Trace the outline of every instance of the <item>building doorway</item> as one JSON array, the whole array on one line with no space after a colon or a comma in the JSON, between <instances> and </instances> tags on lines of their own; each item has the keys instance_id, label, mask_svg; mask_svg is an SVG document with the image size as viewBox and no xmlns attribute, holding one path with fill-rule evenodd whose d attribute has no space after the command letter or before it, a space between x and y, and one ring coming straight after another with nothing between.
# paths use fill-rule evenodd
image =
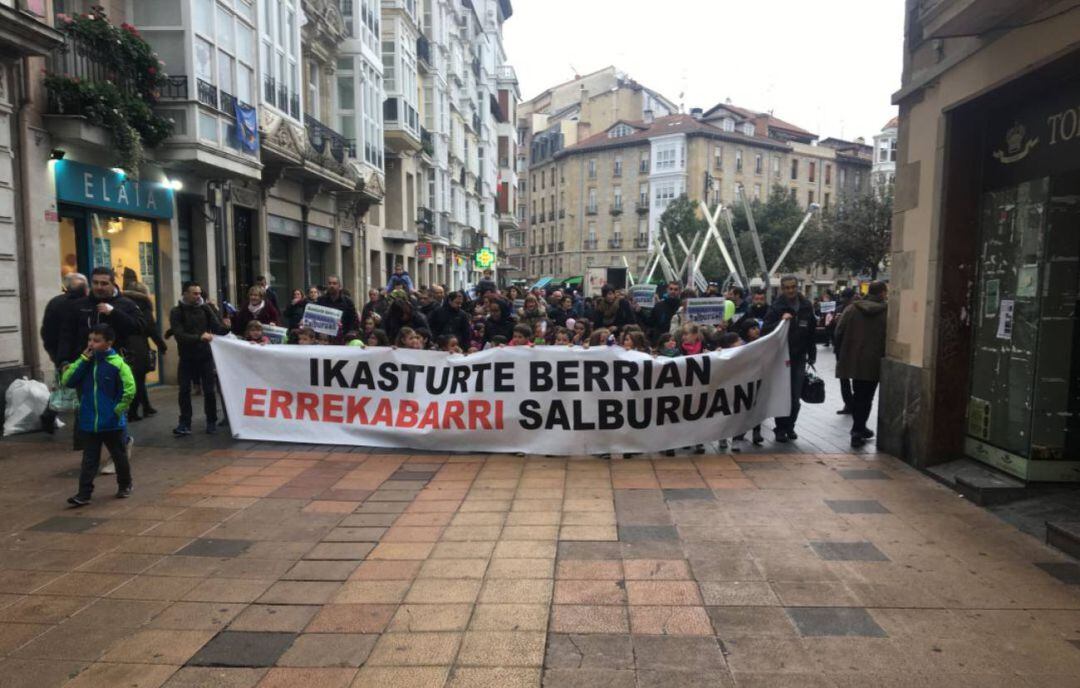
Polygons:
<instances>
[{"instance_id":1,"label":"building doorway","mask_svg":"<svg viewBox=\"0 0 1080 688\"><path fill-rule=\"evenodd\" d=\"M234 253L236 269L236 304L241 305L247 303L247 293L249 288L255 284L254 217L254 213L251 209L233 205L233 223Z\"/></svg>"}]
</instances>

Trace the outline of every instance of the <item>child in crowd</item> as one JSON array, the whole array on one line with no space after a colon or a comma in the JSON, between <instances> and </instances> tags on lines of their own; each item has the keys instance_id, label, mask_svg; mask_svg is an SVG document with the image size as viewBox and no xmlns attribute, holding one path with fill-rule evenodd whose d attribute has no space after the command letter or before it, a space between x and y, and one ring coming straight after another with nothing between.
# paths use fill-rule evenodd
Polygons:
<instances>
[{"instance_id":1,"label":"child in crowd","mask_svg":"<svg viewBox=\"0 0 1080 688\"><path fill-rule=\"evenodd\" d=\"M432 348L431 344L432 336L431 330L425 327L420 327L415 330L416 334L420 338L421 344L419 348L426 350L428 350Z\"/></svg>"},{"instance_id":2,"label":"child in crowd","mask_svg":"<svg viewBox=\"0 0 1080 688\"><path fill-rule=\"evenodd\" d=\"M344 340L347 346L351 346L365 348L366 344L357 331L351 331L345 334Z\"/></svg>"},{"instance_id":3,"label":"child in crowd","mask_svg":"<svg viewBox=\"0 0 1080 688\"><path fill-rule=\"evenodd\" d=\"M740 338L735 332L725 332L718 337L717 342L718 349L729 349L739 347L742 343Z\"/></svg>"},{"instance_id":4,"label":"child in crowd","mask_svg":"<svg viewBox=\"0 0 1080 688\"><path fill-rule=\"evenodd\" d=\"M481 320L472 324L470 331L470 339L468 343L469 353L484 350L484 342L486 330L484 322Z\"/></svg>"},{"instance_id":5,"label":"child in crowd","mask_svg":"<svg viewBox=\"0 0 1080 688\"><path fill-rule=\"evenodd\" d=\"M571 332L565 327L559 327L555 329L554 344L556 346L562 346L567 347L573 345Z\"/></svg>"},{"instance_id":6,"label":"child in crowd","mask_svg":"<svg viewBox=\"0 0 1080 688\"><path fill-rule=\"evenodd\" d=\"M701 353L705 350L703 338L698 323L687 322L682 325L680 329L679 340L679 348L682 355L696 355Z\"/></svg>"},{"instance_id":7,"label":"child in crowd","mask_svg":"<svg viewBox=\"0 0 1080 688\"><path fill-rule=\"evenodd\" d=\"M590 334L584 344L586 348L594 346L603 346L607 344L610 332L607 328L602 327L594 330Z\"/></svg>"},{"instance_id":8,"label":"child in crowd","mask_svg":"<svg viewBox=\"0 0 1080 688\"><path fill-rule=\"evenodd\" d=\"M528 325L520 324L513 327L512 336L508 346L532 346L533 342L529 339L532 335L532 330Z\"/></svg>"},{"instance_id":9,"label":"child in crowd","mask_svg":"<svg viewBox=\"0 0 1080 688\"><path fill-rule=\"evenodd\" d=\"M738 335L743 343L747 344L760 338L761 329L759 322L751 318L744 318L739 322L737 327ZM755 445L761 445L764 441L760 424L753 428L751 441ZM733 437L733 441L738 442L745 441L745 433Z\"/></svg>"},{"instance_id":10,"label":"child in crowd","mask_svg":"<svg viewBox=\"0 0 1080 688\"><path fill-rule=\"evenodd\" d=\"M536 322L533 327L533 343L536 345L544 345L548 344L547 335L550 323L547 319L541 319Z\"/></svg>"},{"instance_id":11,"label":"child in crowd","mask_svg":"<svg viewBox=\"0 0 1080 688\"><path fill-rule=\"evenodd\" d=\"M459 345L457 337L453 335L441 335L438 340L438 350L448 353L463 354L462 350Z\"/></svg>"},{"instance_id":12,"label":"child in crowd","mask_svg":"<svg viewBox=\"0 0 1080 688\"><path fill-rule=\"evenodd\" d=\"M622 345L625 350L637 351L645 353L652 353L643 332L637 329L629 329L623 333Z\"/></svg>"},{"instance_id":13,"label":"child in crowd","mask_svg":"<svg viewBox=\"0 0 1080 688\"><path fill-rule=\"evenodd\" d=\"M574 345L583 346L588 346L590 341L591 333L591 326L589 321L581 319L577 319L571 326L568 322L568 327L573 333L572 341Z\"/></svg>"},{"instance_id":14,"label":"child in crowd","mask_svg":"<svg viewBox=\"0 0 1080 688\"><path fill-rule=\"evenodd\" d=\"M367 340L367 346L372 347L386 347L390 346L389 338L385 331L377 328L371 332Z\"/></svg>"},{"instance_id":15,"label":"child in crowd","mask_svg":"<svg viewBox=\"0 0 1080 688\"><path fill-rule=\"evenodd\" d=\"M269 339L264 334L262 324L256 320L251 320L245 328L244 337L245 341L256 344L263 345L269 343Z\"/></svg>"},{"instance_id":16,"label":"child in crowd","mask_svg":"<svg viewBox=\"0 0 1080 688\"><path fill-rule=\"evenodd\" d=\"M91 328L87 347L76 361L66 368L61 378L61 385L79 390L78 428L83 442L83 455L77 494L66 501L74 507L89 505L94 487L94 479L99 470L102 444L107 448L115 465L118 488L117 498L128 498L132 491L132 479L125 442L126 412L134 398L136 389L134 377L129 366L112 347L116 337L113 328L106 324L98 324Z\"/></svg>"},{"instance_id":17,"label":"child in crowd","mask_svg":"<svg viewBox=\"0 0 1080 688\"><path fill-rule=\"evenodd\" d=\"M309 327L302 327L297 330L296 336L298 345L314 345L316 342L316 336L314 331Z\"/></svg>"},{"instance_id":18,"label":"child in crowd","mask_svg":"<svg viewBox=\"0 0 1080 688\"><path fill-rule=\"evenodd\" d=\"M508 341L505 336L499 335L494 335L489 344L486 348L495 348L504 346L508 345Z\"/></svg>"},{"instance_id":19,"label":"child in crowd","mask_svg":"<svg viewBox=\"0 0 1080 688\"><path fill-rule=\"evenodd\" d=\"M404 348L418 350L423 348L421 338L416 331L408 327L404 327L399 330L398 336L394 344L398 348Z\"/></svg>"},{"instance_id":20,"label":"child in crowd","mask_svg":"<svg viewBox=\"0 0 1080 688\"><path fill-rule=\"evenodd\" d=\"M657 344L657 353L659 356L673 358L678 357L680 354L678 343L674 335L670 334L664 334L659 337Z\"/></svg>"}]
</instances>

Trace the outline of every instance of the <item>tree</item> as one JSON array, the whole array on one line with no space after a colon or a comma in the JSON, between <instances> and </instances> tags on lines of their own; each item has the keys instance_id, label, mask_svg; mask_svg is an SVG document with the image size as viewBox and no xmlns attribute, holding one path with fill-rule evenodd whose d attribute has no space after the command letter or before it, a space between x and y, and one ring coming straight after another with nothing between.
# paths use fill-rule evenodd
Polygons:
<instances>
[{"instance_id":1,"label":"tree","mask_svg":"<svg viewBox=\"0 0 1080 688\"><path fill-rule=\"evenodd\" d=\"M669 204L660 218L659 222L662 229L666 228L674 246L666 247L665 252L669 259L673 255L676 261L672 266L677 272L685 259L685 254L677 237L681 237L689 248L698 232L704 232L708 227L708 222L701 216L699 203L690 199L686 194L682 194ZM714 246L706 255L699 269L707 279L718 281L727 276L727 270L719 253ZM667 242L662 233L657 239ZM693 249L696 256L700 243ZM684 279L684 275L679 275L679 279Z\"/></svg>"},{"instance_id":2,"label":"tree","mask_svg":"<svg viewBox=\"0 0 1080 688\"><path fill-rule=\"evenodd\" d=\"M891 246L891 226L893 202L893 189L889 184L879 192L858 196L840 204L823 218L824 230L823 262L832 267L858 274L869 274L876 280L880 268L886 264Z\"/></svg>"},{"instance_id":3,"label":"tree","mask_svg":"<svg viewBox=\"0 0 1080 688\"><path fill-rule=\"evenodd\" d=\"M764 203L756 199L750 203L766 264L770 268L804 219L806 212L783 187L775 185ZM788 272L810 267L821 262L821 250L823 239L818 219L813 217L780 266L780 270ZM747 272L752 278L761 272L743 204L737 201L733 208L733 225Z\"/></svg>"}]
</instances>

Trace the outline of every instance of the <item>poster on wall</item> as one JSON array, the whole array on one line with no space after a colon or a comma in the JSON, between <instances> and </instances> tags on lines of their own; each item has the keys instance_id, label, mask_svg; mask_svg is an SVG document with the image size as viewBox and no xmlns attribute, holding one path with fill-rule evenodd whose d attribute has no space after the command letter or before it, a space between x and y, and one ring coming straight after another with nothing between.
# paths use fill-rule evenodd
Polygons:
<instances>
[{"instance_id":1,"label":"poster on wall","mask_svg":"<svg viewBox=\"0 0 1080 688\"><path fill-rule=\"evenodd\" d=\"M1014 320L1014 300L1008 299L1004 299L1000 301L1000 308L997 332L997 338L1004 340L1011 340L1012 336Z\"/></svg>"},{"instance_id":2,"label":"poster on wall","mask_svg":"<svg viewBox=\"0 0 1080 688\"><path fill-rule=\"evenodd\" d=\"M1038 264L1020 266L1018 274L1017 298L1034 298L1037 292L1038 274Z\"/></svg>"},{"instance_id":3,"label":"poster on wall","mask_svg":"<svg viewBox=\"0 0 1080 688\"><path fill-rule=\"evenodd\" d=\"M140 267L139 271L142 278L142 282L147 288L151 294L156 293L155 284L155 275L154 262L155 256L152 242L139 242L139 261Z\"/></svg>"},{"instance_id":4,"label":"poster on wall","mask_svg":"<svg viewBox=\"0 0 1080 688\"><path fill-rule=\"evenodd\" d=\"M984 310L984 317L990 318L995 316L998 312L1000 296L1000 282L997 278L985 281Z\"/></svg>"},{"instance_id":5,"label":"poster on wall","mask_svg":"<svg viewBox=\"0 0 1080 688\"><path fill-rule=\"evenodd\" d=\"M111 244L111 240L104 237L94 237L93 242L93 266L97 267L101 266L112 267Z\"/></svg>"}]
</instances>

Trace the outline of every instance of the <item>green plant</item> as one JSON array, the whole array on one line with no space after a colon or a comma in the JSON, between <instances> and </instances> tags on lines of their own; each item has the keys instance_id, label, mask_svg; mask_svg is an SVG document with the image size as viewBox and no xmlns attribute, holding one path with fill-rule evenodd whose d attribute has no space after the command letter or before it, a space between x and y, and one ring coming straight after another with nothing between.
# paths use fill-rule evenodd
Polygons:
<instances>
[{"instance_id":1,"label":"green plant","mask_svg":"<svg viewBox=\"0 0 1080 688\"><path fill-rule=\"evenodd\" d=\"M154 113L151 107L157 102L161 89L167 82L164 64L134 26L125 23L118 26L109 23L102 7L93 7L89 13L74 16L58 15L59 28L69 37L65 50L77 49L80 58L91 61L95 79L81 78L77 75L52 73L46 76L45 85L60 113L79 113L90 122L109 130L116 148L118 166L135 175L144 159L144 150L160 144L172 131L173 122Z\"/></svg>"}]
</instances>

